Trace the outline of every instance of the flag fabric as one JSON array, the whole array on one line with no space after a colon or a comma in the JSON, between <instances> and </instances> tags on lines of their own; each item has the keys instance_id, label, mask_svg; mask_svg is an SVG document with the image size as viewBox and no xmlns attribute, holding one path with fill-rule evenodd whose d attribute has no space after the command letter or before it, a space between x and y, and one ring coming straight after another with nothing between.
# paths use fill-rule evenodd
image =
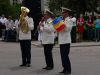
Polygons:
<instances>
[{"instance_id":1,"label":"flag fabric","mask_svg":"<svg viewBox=\"0 0 100 75\"><path fill-rule=\"evenodd\" d=\"M62 17L60 17L62 16L58 17L54 20L53 21L53 25L57 32L60 32L64 30L65 29L65 25Z\"/></svg>"}]
</instances>

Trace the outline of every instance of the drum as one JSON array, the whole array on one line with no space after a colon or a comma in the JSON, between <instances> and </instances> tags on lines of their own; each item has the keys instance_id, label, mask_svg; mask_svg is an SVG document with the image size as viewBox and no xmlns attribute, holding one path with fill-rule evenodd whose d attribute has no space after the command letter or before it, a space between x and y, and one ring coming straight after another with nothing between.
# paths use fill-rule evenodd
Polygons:
<instances>
[{"instance_id":1,"label":"drum","mask_svg":"<svg viewBox=\"0 0 100 75\"><path fill-rule=\"evenodd\" d=\"M65 25L63 20L61 16L53 20L53 25L57 32L60 32L64 30L66 26Z\"/></svg>"}]
</instances>

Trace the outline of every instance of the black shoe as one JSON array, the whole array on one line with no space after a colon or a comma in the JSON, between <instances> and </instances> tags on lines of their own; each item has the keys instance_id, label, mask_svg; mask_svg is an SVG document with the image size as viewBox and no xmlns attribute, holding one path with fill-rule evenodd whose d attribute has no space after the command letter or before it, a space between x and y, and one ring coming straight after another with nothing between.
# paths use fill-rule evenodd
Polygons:
<instances>
[{"instance_id":1,"label":"black shoe","mask_svg":"<svg viewBox=\"0 0 100 75\"><path fill-rule=\"evenodd\" d=\"M26 67L31 67L31 65L30 64L26 64Z\"/></svg>"},{"instance_id":2,"label":"black shoe","mask_svg":"<svg viewBox=\"0 0 100 75\"><path fill-rule=\"evenodd\" d=\"M41 69L46 69L48 67L45 67Z\"/></svg>"},{"instance_id":3,"label":"black shoe","mask_svg":"<svg viewBox=\"0 0 100 75\"><path fill-rule=\"evenodd\" d=\"M41 69L49 70L52 70L54 68L52 67L45 67Z\"/></svg>"},{"instance_id":4,"label":"black shoe","mask_svg":"<svg viewBox=\"0 0 100 75\"><path fill-rule=\"evenodd\" d=\"M27 65L25 64L21 64L20 67L25 67Z\"/></svg>"},{"instance_id":5,"label":"black shoe","mask_svg":"<svg viewBox=\"0 0 100 75\"><path fill-rule=\"evenodd\" d=\"M65 70L62 71L58 73L68 74L67 75L71 74L71 73Z\"/></svg>"}]
</instances>

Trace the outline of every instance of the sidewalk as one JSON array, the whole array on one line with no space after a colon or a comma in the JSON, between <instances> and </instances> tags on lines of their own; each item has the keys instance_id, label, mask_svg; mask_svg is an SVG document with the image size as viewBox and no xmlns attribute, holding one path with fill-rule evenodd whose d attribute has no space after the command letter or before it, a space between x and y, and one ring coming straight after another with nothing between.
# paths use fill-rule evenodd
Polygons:
<instances>
[{"instance_id":1,"label":"sidewalk","mask_svg":"<svg viewBox=\"0 0 100 75\"><path fill-rule=\"evenodd\" d=\"M83 47L96 46L100 46L100 42L80 42L76 43L72 43L71 46L72 47ZM40 42L38 41L32 41L32 45L39 47L42 47ZM60 46L58 45L57 43L54 47L56 48ZM2 40L0 37L0 42Z\"/></svg>"},{"instance_id":2,"label":"sidewalk","mask_svg":"<svg viewBox=\"0 0 100 75\"><path fill-rule=\"evenodd\" d=\"M76 43L72 43L71 46L72 47L83 47L96 46L100 46L100 42L80 42ZM39 47L42 47L40 42L38 41L32 41L32 45ZM53 47L59 47L59 45L57 44Z\"/></svg>"}]
</instances>

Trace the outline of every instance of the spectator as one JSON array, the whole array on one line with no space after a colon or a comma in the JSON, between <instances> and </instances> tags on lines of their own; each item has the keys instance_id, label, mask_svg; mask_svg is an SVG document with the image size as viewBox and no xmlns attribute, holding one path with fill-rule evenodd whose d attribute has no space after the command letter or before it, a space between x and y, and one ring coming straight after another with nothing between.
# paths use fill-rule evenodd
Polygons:
<instances>
[{"instance_id":1,"label":"spectator","mask_svg":"<svg viewBox=\"0 0 100 75\"><path fill-rule=\"evenodd\" d=\"M4 15L2 15L0 20L2 25L2 29L5 29L5 21L8 19L4 17L6 16Z\"/></svg>"},{"instance_id":2,"label":"spectator","mask_svg":"<svg viewBox=\"0 0 100 75\"><path fill-rule=\"evenodd\" d=\"M80 14L80 16L77 21L77 28L78 36L78 40L79 42L83 40L84 27L84 19L82 14Z\"/></svg>"},{"instance_id":3,"label":"spectator","mask_svg":"<svg viewBox=\"0 0 100 75\"><path fill-rule=\"evenodd\" d=\"M0 18L0 38L2 35L2 29L3 29L7 28L5 26L5 22L7 19L6 20L5 15L2 15Z\"/></svg>"},{"instance_id":4,"label":"spectator","mask_svg":"<svg viewBox=\"0 0 100 75\"><path fill-rule=\"evenodd\" d=\"M96 41L100 41L100 15L97 15L95 22L96 26L96 36L95 37Z\"/></svg>"},{"instance_id":5,"label":"spectator","mask_svg":"<svg viewBox=\"0 0 100 75\"><path fill-rule=\"evenodd\" d=\"M13 28L14 24L14 23L11 16L9 16L7 21L5 22L6 30L9 30Z\"/></svg>"},{"instance_id":6,"label":"spectator","mask_svg":"<svg viewBox=\"0 0 100 75\"><path fill-rule=\"evenodd\" d=\"M18 28L19 22L19 20L17 19L15 19L14 25L17 29Z\"/></svg>"},{"instance_id":7,"label":"spectator","mask_svg":"<svg viewBox=\"0 0 100 75\"><path fill-rule=\"evenodd\" d=\"M87 23L87 34L88 40L93 40L93 17L90 15L89 14L87 21L86 25Z\"/></svg>"},{"instance_id":8,"label":"spectator","mask_svg":"<svg viewBox=\"0 0 100 75\"><path fill-rule=\"evenodd\" d=\"M10 15L5 23L6 29L4 36L5 34L5 41L8 41L11 37L12 30L14 25L14 23L11 16Z\"/></svg>"},{"instance_id":9,"label":"spectator","mask_svg":"<svg viewBox=\"0 0 100 75\"><path fill-rule=\"evenodd\" d=\"M71 19L73 23L72 30L71 31L71 35L72 43L75 43L76 41L76 17L73 15L71 15Z\"/></svg>"},{"instance_id":10,"label":"spectator","mask_svg":"<svg viewBox=\"0 0 100 75\"><path fill-rule=\"evenodd\" d=\"M1 15L0 17L0 26L1 26ZM0 27L0 28L1 28L1 27Z\"/></svg>"},{"instance_id":11,"label":"spectator","mask_svg":"<svg viewBox=\"0 0 100 75\"><path fill-rule=\"evenodd\" d=\"M18 29L17 29L19 24L19 20L17 18L14 23L14 26L16 30L16 41L18 41Z\"/></svg>"}]
</instances>

